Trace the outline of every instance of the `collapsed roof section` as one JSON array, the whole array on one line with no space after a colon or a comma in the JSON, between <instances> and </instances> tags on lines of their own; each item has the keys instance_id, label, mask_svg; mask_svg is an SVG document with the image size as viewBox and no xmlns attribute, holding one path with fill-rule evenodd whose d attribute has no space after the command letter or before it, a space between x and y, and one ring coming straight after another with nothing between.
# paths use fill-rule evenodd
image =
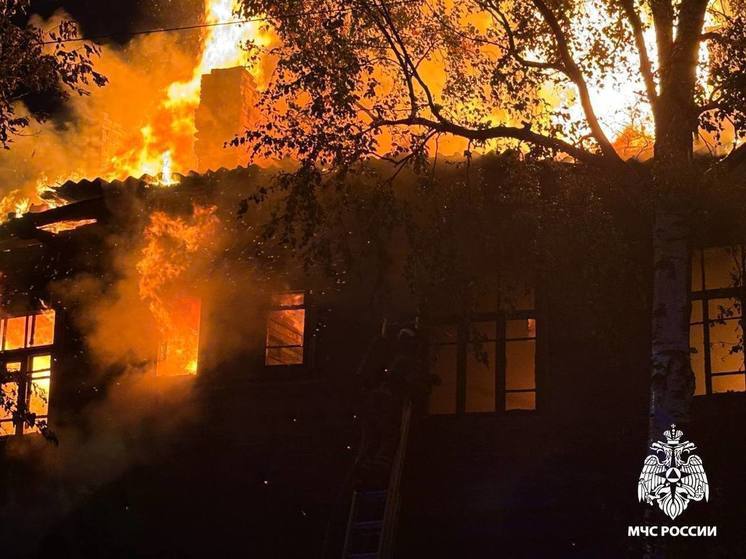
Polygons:
<instances>
[{"instance_id":1,"label":"collapsed roof section","mask_svg":"<svg viewBox=\"0 0 746 559\"><path fill-rule=\"evenodd\" d=\"M174 175L174 184L162 186L157 177L146 175L139 178L131 177L124 180L107 181L101 178L92 180L68 181L45 192L42 196L52 206L40 211L31 211L19 217L8 215L8 220L0 225L0 250L7 251L47 242L83 229L116 222L119 227L138 222L140 218L154 209L176 208L180 205L190 205L194 203L211 203L225 196L239 200L235 190L238 185L245 187L256 179L260 169L253 167L223 168L201 174L194 172L184 175Z\"/></svg>"}]
</instances>

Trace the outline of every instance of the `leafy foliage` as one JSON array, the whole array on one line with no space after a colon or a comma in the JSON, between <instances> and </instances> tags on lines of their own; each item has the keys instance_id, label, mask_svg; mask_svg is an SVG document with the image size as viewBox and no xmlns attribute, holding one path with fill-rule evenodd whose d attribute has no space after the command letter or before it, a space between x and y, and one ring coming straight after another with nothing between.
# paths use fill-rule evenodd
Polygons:
<instances>
[{"instance_id":1,"label":"leafy foliage","mask_svg":"<svg viewBox=\"0 0 746 559\"><path fill-rule=\"evenodd\" d=\"M99 54L99 48L85 42L72 48L63 41L79 36L77 25L69 20L62 20L53 31L46 32L38 27L22 23L29 7L29 0L4 0L0 5L0 144L8 150L14 135L19 134L29 123L29 116L17 113L17 102L32 94L43 94L60 97L64 100L72 93L83 95L87 94L89 85L103 86L107 79L93 68L93 58ZM34 116L41 121L49 116L41 112Z\"/></svg>"},{"instance_id":2,"label":"leafy foliage","mask_svg":"<svg viewBox=\"0 0 746 559\"><path fill-rule=\"evenodd\" d=\"M337 2L242 0L242 16L266 15L279 41L268 49L278 64L261 103L267 122L234 141L264 156L289 155L327 169L374 156L399 164L421 164L441 136L457 136L477 145L518 148L524 155L545 158L561 155L618 172L625 169L607 133L611 126L597 109L604 101L591 94L599 86L633 84L638 97L629 115L648 119L656 139L655 157L672 174L690 154L698 130L727 132L728 138L743 134L742 104L744 88L739 62L743 57L743 2L730 2L725 12L721 3L698 0L536 0L517 2L510 0L388 0ZM700 47L709 48L709 86L697 70ZM705 18L718 30L704 33ZM625 168L634 175L640 168Z\"/></svg>"}]
</instances>

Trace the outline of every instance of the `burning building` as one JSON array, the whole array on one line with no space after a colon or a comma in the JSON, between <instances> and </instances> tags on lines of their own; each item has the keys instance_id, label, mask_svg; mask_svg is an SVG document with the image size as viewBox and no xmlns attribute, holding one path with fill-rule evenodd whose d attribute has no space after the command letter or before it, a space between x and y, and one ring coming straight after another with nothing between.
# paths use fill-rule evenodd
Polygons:
<instances>
[{"instance_id":1,"label":"burning building","mask_svg":"<svg viewBox=\"0 0 746 559\"><path fill-rule=\"evenodd\" d=\"M558 267L552 281L527 275L509 291L504 281L466 314L443 299L424 311L403 298L377 309L360 285L345 291L281 257L285 248L269 245L255 228L272 210L261 205L235 217L247 184L259 189L272 177L255 167L175 176L167 188L154 178L68 182L55 190L63 205L9 220L0 229L0 266L3 276L0 364L7 407L0 419L4 468L0 488L3 527L18 534L17 556L89 556L113 549L123 555L185 556L235 552L237 546L252 556L336 556L376 551L406 558L428 552L479 557L497 546L517 557L568 556L576 546L597 550L598 530L606 530L611 557L627 548L626 531L611 532L640 515L633 490L646 435L647 364L646 301L626 298L627 325L619 324L624 350L614 349L614 336L589 332L599 324L585 285L567 282L587 255L581 251ZM695 251L692 326L697 395L691 437L699 442L711 470L723 473L712 485L727 488L734 507L745 490L725 468L733 448L724 448L721 432L732 432L745 396L743 353L734 348L742 316L725 303L742 299L743 257L740 249L708 247ZM387 360L412 333L419 338L417 349L437 383L405 411L394 435L391 476L376 486L356 486L353 473L370 450L369 397L379 366L397 369L402 357ZM603 298L621 297L626 281L615 282L607 292L603 275L588 280ZM598 522L611 501L617 506L612 524ZM553 529L535 539L536 520ZM692 509L692 517L707 522L709 513ZM218 499L226 514L210 514ZM405 317L399 326L384 318Z\"/></svg>"},{"instance_id":2,"label":"burning building","mask_svg":"<svg viewBox=\"0 0 746 559\"><path fill-rule=\"evenodd\" d=\"M647 435L649 304L638 277L650 277L647 240L635 240L622 265L599 270L589 261L592 239L564 246L552 236L572 219L523 224L523 234L507 236L498 223L523 210L512 206L495 213L494 181L511 188L504 168L484 168L485 190L442 203L435 190L425 194L432 205L418 215L428 243L475 265L469 273L433 256L435 269L459 283L422 302L411 300L400 257L404 236L392 235L389 269L364 263L356 281L343 262L370 256L371 233L364 226L376 207L388 208L388 198L340 217L338 235L358 248L348 254L322 242L318 252L330 258L324 276L288 256L292 242L269 243L261 227L272 220L272 204L252 205L251 196L270 191L274 171L243 167L245 153L222 148L225 142L255 121L256 74L234 64L241 57L211 36L190 80L170 84L156 119L139 130L141 142L129 145L111 122L90 137L89 167L112 164L104 179L68 181L53 189L42 188L40 203L21 205L0 228L0 532L12 556L297 557L535 557L598 556L602 540L605 558L628 555L627 525L641 522L634 489ZM697 397L690 438L699 442L711 472L719 509L692 509L693 523L724 522L720 530L739 534L738 511L746 491L731 455L744 447L738 432L746 389L742 344L744 283L743 239L703 234L693 260L691 338ZM562 209L592 203L588 197L577 201L549 180L540 190ZM490 278L489 287L467 302L457 295L477 274ZM212 2L211 22L220 21L229 2ZM388 284L388 300L375 299L370 288ZM493 229L478 228L482 205ZM539 258L551 263L551 273L537 274ZM196 157L198 173L182 174Z\"/></svg>"}]
</instances>

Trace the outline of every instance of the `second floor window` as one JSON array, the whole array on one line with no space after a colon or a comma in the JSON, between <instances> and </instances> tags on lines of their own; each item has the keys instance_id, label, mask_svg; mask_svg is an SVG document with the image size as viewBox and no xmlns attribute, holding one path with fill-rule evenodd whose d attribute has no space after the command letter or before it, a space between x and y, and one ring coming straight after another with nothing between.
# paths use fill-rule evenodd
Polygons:
<instances>
[{"instance_id":1,"label":"second floor window","mask_svg":"<svg viewBox=\"0 0 746 559\"><path fill-rule=\"evenodd\" d=\"M440 383L433 388L430 400L430 414L445 414L487 412L536 409L536 349L537 331L536 320L533 310L508 314L484 315L466 325L445 325L437 329L431 348L432 372L440 378Z\"/></svg>"},{"instance_id":2,"label":"second floor window","mask_svg":"<svg viewBox=\"0 0 746 559\"><path fill-rule=\"evenodd\" d=\"M155 364L155 371L157 376L169 376L196 375L198 371L200 338L201 314L201 300L196 297L178 297L169 302L167 306L167 315L163 322L161 336L159 341Z\"/></svg>"},{"instance_id":3,"label":"second floor window","mask_svg":"<svg viewBox=\"0 0 746 559\"><path fill-rule=\"evenodd\" d=\"M268 315L265 348L265 365L270 366L293 365L302 365L304 361L304 346L306 313L305 306L305 296L303 292L286 292L273 296L272 307Z\"/></svg>"},{"instance_id":4,"label":"second floor window","mask_svg":"<svg viewBox=\"0 0 746 559\"><path fill-rule=\"evenodd\" d=\"M744 364L743 337L744 263L745 248L741 246L694 249L692 257L692 282L690 330L691 362L695 377L695 394L700 395L717 393L746 391L746 374Z\"/></svg>"}]
</instances>

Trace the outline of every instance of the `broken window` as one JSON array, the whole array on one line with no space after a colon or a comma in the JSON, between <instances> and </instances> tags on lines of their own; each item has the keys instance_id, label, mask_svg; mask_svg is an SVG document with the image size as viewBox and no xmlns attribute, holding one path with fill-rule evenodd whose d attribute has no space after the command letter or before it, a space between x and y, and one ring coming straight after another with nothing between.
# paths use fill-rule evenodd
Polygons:
<instances>
[{"instance_id":1,"label":"broken window","mask_svg":"<svg viewBox=\"0 0 746 559\"><path fill-rule=\"evenodd\" d=\"M698 249L693 251L692 262L692 281L690 330L691 363L695 378L695 395L746 391L746 375L744 367L743 336L743 314L742 310L744 266L744 246Z\"/></svg>"},{"instance_id":2,"label":"broken window","mask_svg":"<svg viewBox=\"0 0 746 559\"><path fill-rule=\"evenodd\" d=\"M201 299L193 297L177 297L168 305L167 324L162 325L163 331L159 345L156 361L156 376L166 376L195 375L198 369L199 344L201 317Z\"/></svg>"},{"instance_id":3,"label":"broken window","mask_svg":"<svg viewBox=\"0 0 746 559\"><path fill-rule=\"evenodd\" d=\"M305 302L304 292L286 292L273 296L273 305L268 315L265 348L265 365L271 366L286 365L299 365L304 363Z\"/></svg>"},{"instance_id":4,"label":"broken window","mask_svg":"<svg viewBox=\"0 0 746 559\"><path fill-rule=\"evenodd\" d=\"M439 379L439 383L433 387L430 399L429 410L431 414L443 414L506 411L519 409L536 410L536 321L533 311L518 311L510 314L496 313L484 315L468 324L443 326L435 329L431 344L432 371Z\"/></svg>"},{"instance_id":5,"label":"broken window","mask_svg":"<svg viewBox=\"0 0 746 559\"><path fill-rule=\"evenodd\" d=\"M41 313L0 319L0 437L39 431L47 422L49 414L49 401L53 359L50 350L54 342L55 311L47 310Z\"/></svg>"}]
</instances>

